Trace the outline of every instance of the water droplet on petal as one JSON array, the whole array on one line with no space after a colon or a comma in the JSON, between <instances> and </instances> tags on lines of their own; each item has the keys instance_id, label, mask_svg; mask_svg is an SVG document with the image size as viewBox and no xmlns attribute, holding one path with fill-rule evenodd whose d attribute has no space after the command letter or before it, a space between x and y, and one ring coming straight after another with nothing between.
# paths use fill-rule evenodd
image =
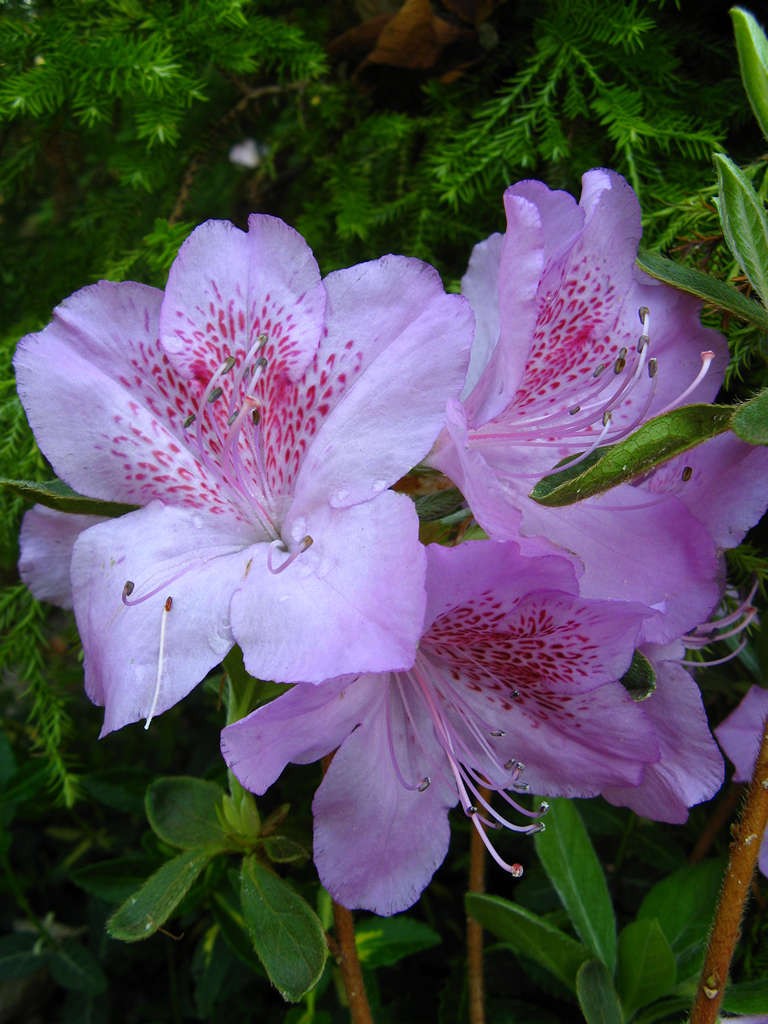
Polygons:
<instances>
[{"instance_id":1,"label":"water droplet on petal","mask_svg":"<svg viewBox=\"0 0 768 1024\"><path fill-rule=\"evenodd\" d=\"M347 489L339 489L331 495L331 503L335 505L343 505L348 499L350 495L350 491Z\"/></svg>"},{"instance_id":2,"label":"water droplet on petal","mask_svg":"<svg viewBox=\"0 0 768 1024\"><path fill-rule=\"evenodd\" d=\"M374 479L371 484L371 492L375 494L381 492L387 488L387 481L380 479Z\"/></svg>"}]
</instances>

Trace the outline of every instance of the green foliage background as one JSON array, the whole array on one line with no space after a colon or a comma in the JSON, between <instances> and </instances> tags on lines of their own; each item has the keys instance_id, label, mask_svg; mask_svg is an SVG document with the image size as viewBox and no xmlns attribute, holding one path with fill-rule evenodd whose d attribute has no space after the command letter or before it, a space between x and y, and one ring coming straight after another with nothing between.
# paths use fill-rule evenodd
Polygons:
<instances>
[{"instance_id":1,"label":"green foliage background","mask_svg":"<svg viewBox=\"0 0 768 1024\"><path fill-rule=\"evenodd\" d=\"M611 166L627 176L644 204L646 245L733 281L738 271L724 246L715 209L711 152L727 148L765 195L768 163L741 89L726 5L688 0L509 0L500 4L432 3L432 14L464 29L462 40L419 69L364 62L365 52L337 41L366 18L398 7L383 2L280 3L266 0L0 0L0 476L42 480L48 475L15 396L10 361L20 335L45 325L55 304L77 288L101 278L139 280L160 286L181 241L198 221L219 216L243 225L251 210L280 215L306 235L324 271L393 251L429 259L456 288L473 244L504 224L500 193L514 179L534 176L578 194L580 175L592 166ZM69 927L105 966L111 987L65 985L70 994L51 1020L218 1020L247 1011L251 1020L344 1020L327 976L318 1002L289 1011L263 978L250 976L246 952L220 943L228 925L225 868L199 884L186 925L192 939L176 944L158 937L127 952L103 936L104 916L127 887L161 862L164 850L145 828L140 794L157 773L220 775L216 679L144 734L134 729L97 745L99 714L82 696L76 635L69 616L41 608L19 584L15 566L22 499L5 499L0 527L0 656L4 745L0 751L0 776L15 837L0 840L9 910L0 912L5 931L21 916L46 948L60 950ZM443 937L441 949L370 974L379 1020L464 1019L462 949L465 825L457 821L453 855L420 905L418 915ZM629 915L651 883L686 860L713 811L697 808L687 828L670 831L597 803L588 803L587 818L610 874L618 914ZM514 981L498 952L489 960L493 1021L545 1021L570 1012L564 992L543 988L530 964ZM713 722L733 707L750 682L765 680L765 642L757 636L740 660L701 676ZM768 383L763 343L752 329L711 319L729 334L734 357L731 394L743 396ZM737 971L747 980L766 976L768 924L764 896L748 922ZM296 808L296 833L307 838L313 777L295 772L276 791ZM731 561L741 581L767 572L759 530ZM518 899L557 917L544 874L534 864ZM230 148L248 138L258 143L259 165L248 169L229 161ZM121 857L109 884L84 883L89 863ZM311 865L295 876L300 889L314 900ZM434 974L435 990L425 993L421 971ZM722 830L712 852L727 848ZM532 862L530 846L515 855Z\"/></svg>"}]
</instances>

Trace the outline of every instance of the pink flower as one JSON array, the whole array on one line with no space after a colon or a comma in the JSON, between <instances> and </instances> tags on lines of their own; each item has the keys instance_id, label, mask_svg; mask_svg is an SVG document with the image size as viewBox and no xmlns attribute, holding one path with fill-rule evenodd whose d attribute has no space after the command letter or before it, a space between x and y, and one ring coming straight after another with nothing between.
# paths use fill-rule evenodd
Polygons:
<instances>
[{"instance_id":1,"label":"pink flower","mask_svg":"<svg viewBox=\"0 0 768 1024\"><path fill-rule=\"evenodd\" d=\"M445 294L435 270L415 260L392 256L333 273L322 281L312 253L298 233L273 217L253 215L246 234L225 222L207 222L181 247L164 292L133 283L100 283L76 293L58 307L51 326L21 341L15 359L19 393L40 446L59 476L82 494L141 506L138 511L85 528L74 543L70 572L75 611L83 642L87 692L105 711L104 733L173 706L238 642L253 676L282 680L318 681L344 673L404 668L412 663L424 608L424 560L412 502L387 488L427 453L444 421L445 403L459 393L466 371L473 319L464 299ZM35 512L22 537L22 565L34 590L43 594L46 550L56 579L47 596L61 599L69 528Z\"/></svg>"}]
</instances>

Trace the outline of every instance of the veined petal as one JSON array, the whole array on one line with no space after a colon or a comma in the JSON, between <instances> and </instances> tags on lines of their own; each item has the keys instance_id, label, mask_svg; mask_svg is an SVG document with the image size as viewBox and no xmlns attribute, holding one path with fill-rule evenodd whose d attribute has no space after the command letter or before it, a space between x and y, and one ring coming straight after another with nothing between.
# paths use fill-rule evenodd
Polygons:
<instances>
[{"instance_id":1,"label":"veined petal","mask_svg":"<svg viewBox=\"0 0 768 1024\"><path fill-rule=\"evenodd\" d=\"M322 333L325 296L317 264L307 242L293 229L276 217L252 214L247 234L226 221L208 221L197 228L182 246L170 272L160 322L163 344L179 373L205 384L229 355L241 360L263 334L268 341L264 353L276 377L281 373L296 382L313 357Z\"/></svg>"},{"instance_id":2,"label":"veined petal","mask_svg":"<svg viewBox=\"0 0 768 1024\"><path fill-rule=\"evenodd\" d=\"M342 674L404 668L412 664L423 620L425 556L418 539L418 521L412 501L389 490L366 504L340 510L323 507L289 518L284 536L290 537L295 552L308 535L313 541L283 571L275 572L291 554L262 547L232 601L232 626L236 640L242 648L247 669L253 676L283 682L319 682Z\"/></svg>"},{"instance_id":3,"label":"veined petal","mask_svg":"<svg viewBox=\"0 0 768 1024\"><path fill-rule=\"evenodd\" d=\"M197 460L184 438L183 421L197 402L197 395L174 373L156 338L161 292L138 284L101 282L75 293L55 310L53 322L41 332L24 337L14 359L19 394L39 445L59 476L80 493L103 499L143 505L156 498L193 507L225 507L229 504L225 487Z\"/></svg>"},{"instance_id":4,"label":"veined petal","mask_svg":"<svg viewBox=\"0 0 768 1024\"><path fill-rule=\"evenodd\" d=\"M733 763L736 769L733 779L737 782L747 782L751 780L753 769L760 747L765 720L768 715L768 689L753 685L737 707L714 731L718 741L726 755Z\"/></svg>"},{"instance_id":5,"label":"veined petal","mask_svg":"<svg viewBox=\"0 0 768 1024\"><path fill-rule=\"evenodd\" d=\"M145 508L86 530L76 541L72 561L72 580L75 612L85 654L85 683L89 698L106 708L102 735L142 718L149 718L169 708L189 692L224 656L233 644L229 618L229 600L254 550L248 546L253 532L236 521L222 521L217 517L154 503Z\"/></svg>"},{"instance_id":6,"label":"veined petal","mask_svg":"<svg viewBox=\"0 0 768 1024\"><path fill-rule=\"evenodd\" d=\"M473 317L466 299L445 293L438 275L429 265L404 257L390 255L369 263L333 273L324 280L328 296L328 334L302 384L305 393L313 396L314 406L295 429L306 437L306 451L296 483L296 502L308 505L329 494L332 505L344 507L369 499L395 482L428 452L443 425L446 401L458 396L464 383L473 333ZM294 418L306 403L302 398Z\"/></svg>"},{"instance_id":7,"label":"veined petal","mask_svg":"<svg viewBox=\"0 0 768 1024\"><path fill-rule=\"evenodd\" d=\"M381 680L383 694L374 712L346 740L336 754L314 799L314 859L322 882L334 898L346 907L367 909L384 916L397 913L414 904L447 853L450 836L447 812L457 799L442 753L436 743L425 751L424 744L431 733L427 722L419 729L420 745L415 747L413 725L391 685ZM400 772L412 775L410 788L404 787L392 767L393 752L398 761ZM418 784L427 775L431 782L421 789ZM414 705L412 715L422 711Z\"/></svg>"},{"instance_id":8,"label":"veined petal","mask_svg":"<svg viewBox=\"0 0 768 1024\"><path fill-rule=\"evenodd\" d=\"M88 515L73 515L50 509L40 505L36 505L24 515L20 535L19 572L23 581L38 600L46 601L64 608L72 608L72 591L70 573L73 546L79 535L88 528L104 521L103 517Z\"/></svg>"},{"instance_id":9,"label":"veined petal","mask_svg":"<svg viewBox=\"0 0 768 1024\"><path fill-rule=\"evenodd\" d=\"M375 713L386 689L379 676L365 675L357 677L345 677L327 681L321 686L299 683L290 690L222 731L221 750L226 762L245 788L262 795L279 776L288 763L305 764L312 763L336 749L365 718Z\"/></svg>"},{"instance_id":10,"label":"veined petal","mask_svg":"<svg viewBox=\"0 0 768 1024\"><path fill-rule=\"evenodd\" d=\"M709 799L719 790L723 780L723 764L721 756L709 729L698 686L682 666L671 661L658 661L653 656L653 648L643 651L652 660L656 673L656 690L639 705L652 724L659 747L659 759L647 767L641 783L635 787L608 787L603 792L603 796L616 806L627 806L643 817L673 823L682 823L687 820L689 807Z\"/></svg>"},{"instance_id":11,"label":"veined petal","mask_svg":"<svg viewBox=\"0 0 768 1024\"><path fill-rule=\"evenodd\" d=\"M471 350L469 369L461 397L464 399L473 392L491 357L498 341L500 328L499 303L499 274L504 235L495 233L473 247L466 273L462 279L461 291L472 307L476 324L475 335Z\"/></svg>"}]
</instances>

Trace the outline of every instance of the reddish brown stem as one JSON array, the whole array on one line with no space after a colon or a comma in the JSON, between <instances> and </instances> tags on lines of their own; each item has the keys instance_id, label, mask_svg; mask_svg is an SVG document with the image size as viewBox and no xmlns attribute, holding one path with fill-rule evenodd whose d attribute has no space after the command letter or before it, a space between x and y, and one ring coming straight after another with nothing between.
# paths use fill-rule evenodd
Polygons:
<instances>
[{"instance_id":1,"label":"reddish brown stem","mask_svg":"<svg viewBox=\"0 0 768 1024\"><path fill-rule=\"evenodd\" d=\"M365 988L355 943L354 921L350 911L333 901L333 910L336 938L338 946L337 958L341 971L344 985L348 1000L352 1024L374 1024Z\"/></svg>"},{"instance_id":2,"label":"reddish brown stem","mask_svg":"<svg viewBox=\"0 0 768 1024\"><path fill-rule=\"evenodd\" d=\"M768 820L768 716L764 723L762 741L740 822L734 829L734 839L731 845L729 861L710 937L707 953L689 1024L716 1024L734 950L739 937L742 919L762 840Z\"/></svg>"},{"instance_id":3,"label":"reddish brown stem","mask_svg":"<svg viewBox=\"0 0 768 1024\"><path fill-rule=\"evenodd\" d=\"M467 915L467 951L469 1018L470 1024L485 1024L484 976L483 953L483 931L481 925ZM486 849L477 830L474 826L471 830L470 845L469 892L483 893L485 889ZM481 794L487 800L491 799L488 790L480 789Z\"/></svg>"}]
</instances>

